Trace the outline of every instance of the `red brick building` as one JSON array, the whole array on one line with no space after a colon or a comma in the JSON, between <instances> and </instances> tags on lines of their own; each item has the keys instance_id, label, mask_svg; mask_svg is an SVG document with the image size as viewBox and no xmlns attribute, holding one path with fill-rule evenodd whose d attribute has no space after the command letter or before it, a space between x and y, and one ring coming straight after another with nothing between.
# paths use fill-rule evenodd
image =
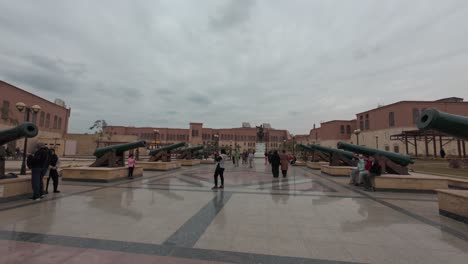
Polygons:
<instances>
[{"instance_id":1,"label":"red brick building","mask_svg":"<svg viewBox=\"0 0 468 264\"><path fill-rule=\"evenodd\" d=\"M29 146L34 148L34 143L39 140L45 143L58 148L63 148L63 137L68 131L68 126L71 108L66 108L64 104L60 105L63 101L59 100L56 100L57 103L52 102L10 84L0 80L0 104L1 108L0 125L0 129L5 129L13 127L20 123L24 122L25 114L20 112L16 109L16 103L21 102L25 103L29 107L33 105L38 105L42 108L35 116L31 115L30 120L38 126L39 130L39 135L35 138L31 140ZM8 145L11 147L22 146L23 140L19 140Z\"/></svg>"}]
</instances>

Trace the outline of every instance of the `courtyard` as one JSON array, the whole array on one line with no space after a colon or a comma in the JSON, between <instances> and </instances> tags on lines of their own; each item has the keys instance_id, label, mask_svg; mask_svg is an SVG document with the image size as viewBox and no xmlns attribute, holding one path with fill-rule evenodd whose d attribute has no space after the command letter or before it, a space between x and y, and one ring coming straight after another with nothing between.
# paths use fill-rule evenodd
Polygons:
<instances>
[{"instance_id":1,"label":"courtyard","mask_svg":"<svg viewBox=\"0 0 468 264\"><path fill-rule=\"evenodd\" d=\"M230 162L225 171L225 190L212 191L213 165L204 165L163 172L144 172L143 178L107 183L61 181L61 194L50 194L40 202L23 199L0 202L0 263L243 263L465 263L468 256L468 226L438 214L436 193L364 192L358 187L347 185L347 178L327 176L305 167L290 167L287 178L272 179L270 167L263 164L263 159L257 159L254 168L250 169L245 164L235 168Z\"/></svg>"}]
</instances>

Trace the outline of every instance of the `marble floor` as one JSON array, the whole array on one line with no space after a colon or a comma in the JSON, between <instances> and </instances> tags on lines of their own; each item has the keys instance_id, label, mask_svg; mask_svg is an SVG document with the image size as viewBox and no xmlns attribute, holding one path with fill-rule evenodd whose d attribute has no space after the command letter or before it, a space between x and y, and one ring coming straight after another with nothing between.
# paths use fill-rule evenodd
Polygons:
<instances>
[{"instance_id":1,"label":"marble floor","mask_svg":"<svg viewBox=\"0 0 468 264\"><path fill-rule=\"evenodd\" d=\"M468 258L468 225L438 215L436 194L421 193L364 192L359 188L347 185L347 178L326 176L305 167L290 167L287 178L273 179L270 168L259 159L252 170L245 165L236 168L229 162L225 172L225 190L211 191L214 165L203 165L164 172L145 172L143 178L109 183L61 182L61 194L50 194L40 202L23 199L0 201L0 263L231 263L466 263Z\"/></svg>"}]
</instances>

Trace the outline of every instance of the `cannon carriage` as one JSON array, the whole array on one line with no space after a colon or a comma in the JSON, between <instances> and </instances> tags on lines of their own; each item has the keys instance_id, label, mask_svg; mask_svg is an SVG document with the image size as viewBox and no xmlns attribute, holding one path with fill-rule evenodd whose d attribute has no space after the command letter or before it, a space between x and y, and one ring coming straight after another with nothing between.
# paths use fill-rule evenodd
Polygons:
<instances>
[{"instance_id":1,"label":"cannon carriage","mask_svg":"<svg viewBox=\"0 0 468 264\"><path fill-rule=\"evenodd\" d=\"M91 164L90 167L121 167L125 166L125 159L124 155L125 151L128 151L136 148L143 147L147 147L146 141L139 141L135 142L122 144L119 144L96 149L93 155L96 157L96 161Z\"/></svg>"}]
</instances>

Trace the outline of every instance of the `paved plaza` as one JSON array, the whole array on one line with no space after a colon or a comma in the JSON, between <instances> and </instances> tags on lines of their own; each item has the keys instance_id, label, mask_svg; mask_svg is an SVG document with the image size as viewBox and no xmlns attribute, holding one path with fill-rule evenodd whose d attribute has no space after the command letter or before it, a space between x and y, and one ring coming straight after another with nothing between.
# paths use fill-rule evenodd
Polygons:
<instances>
[{"instance_id":1,"label":"paved plaza","mask_svg":"<svg viewBox=\"0 0 468 264\"><path fill-rule=\"evenodd\" d=\"M347 179L327 176L305 167L291 167L287 179L273 180L269 168L259 159L252 170L244 165L235 168L230 162L225 171L225 191L211 191L214 165L204 165L163 172L145 172L143 178L109 183L61 182L61 194L51 194L38 203L25 199L0 202L0 263L223 263L466 263L468 256L468 225L438 215L437 195L425 193L364 192L359 188L347 185Z\"/></svg>"}]
</instances>

